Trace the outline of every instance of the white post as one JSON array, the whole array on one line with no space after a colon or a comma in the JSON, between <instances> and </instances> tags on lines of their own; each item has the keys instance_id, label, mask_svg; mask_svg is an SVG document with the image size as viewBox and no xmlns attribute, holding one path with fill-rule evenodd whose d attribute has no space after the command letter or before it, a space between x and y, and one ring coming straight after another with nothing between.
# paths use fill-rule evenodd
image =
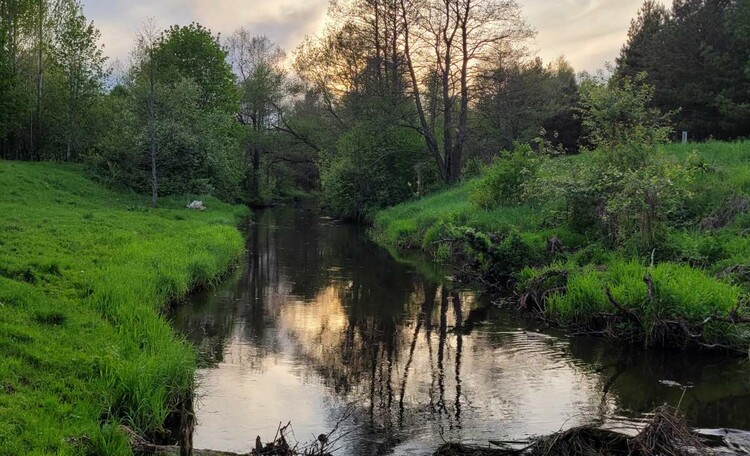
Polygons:
<instances>
[{"instance_id":1,"label":"white post","mask_svg":"<svg viewBox=\"0 0 750 456\"><path fill-rule=\"evenodd\" d=\"M682 134L682 142L683 144L687 144L688 140L688 133L687 131L683 131Z\"/></svg>"}]
</instances>

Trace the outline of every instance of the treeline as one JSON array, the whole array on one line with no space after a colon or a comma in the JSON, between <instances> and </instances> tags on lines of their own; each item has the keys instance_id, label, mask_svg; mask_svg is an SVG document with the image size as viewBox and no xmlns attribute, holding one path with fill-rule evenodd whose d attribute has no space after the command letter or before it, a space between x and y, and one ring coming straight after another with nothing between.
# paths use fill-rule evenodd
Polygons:
<instances>
[{"instance_id":1,"label":"treeline","mask_svg":"<svg viewBox=\"0 0 750 456\"><path fill-rule=\"evenodd\" d=\"M369 218L376 210L424 194L477 173L503 151L524 143L561 153L574 153L593 144L582 136L581 101L591 76L577 73L563 58L546 64L527 51L533 34L514 0L355 0L331 3L329 26L317 36L307 38L290 57L268 39L240 29L224 40L198 23L160 31L149 25L141 31L127 68L107 72L97 29L82 15L82 5L75 0L4 0L1 11L0 56L0 153L3 158L81 161L107 183L153 194L154 204L160 194L209 193L225 199L260 204L317 190L330 211L349 218ZM692 138L732 138L749 135L750 59L748 37L750 0L678 0L671 11L649 0L631 27L630 36L614 69L613 83L632 81L656 87L652 103L665 112L673 111L677 130L687 130Z\"/></svg>"},{"instance_id":2,"label":"treeline","mask_svg":"<svg viewBox=\"0 0 750 456\"><path fill-rule=\"evenodd\" d=\"M105 73L104 66L105 60L99 40L99 31L82 15L82 6L77 0L3 0L0 4L0 157L30 160L76 160L79 152L94 147L97 135L106 126L99 124L96 112L96 98L101 95Z\"/></svg>"},{"instance_id":3,"label":"treeline","mask_svg":"<svg viewBox=\"0 0 750 456\"><path fill-rule=\"evenodd\" d=\"M654 0L647 0L631 26L628 39L617 61L616 76L634 77L644 71L647 75L646 82L656 88L653 104L664 112L673 112L677 131L687 131L691 138L702 140L710 138L731 139L750 136L750 0L676 0L670 10Z\"/></svg>"}]
</instances>

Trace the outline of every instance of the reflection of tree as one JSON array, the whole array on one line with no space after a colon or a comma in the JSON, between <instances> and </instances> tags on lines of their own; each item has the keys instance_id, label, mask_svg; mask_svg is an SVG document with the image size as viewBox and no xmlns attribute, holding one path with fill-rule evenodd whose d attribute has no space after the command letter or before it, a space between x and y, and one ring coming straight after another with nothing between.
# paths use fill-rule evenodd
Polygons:
<instances>
[{"instance_id":1,"label":"reflection of tree","mask_svg":"<svg viewBox=\"0 0 750 456\"><path fill-rule=\"evenodd\" d=\"M637 417L666 402L674 406L678 404L690 423L701 427L739 427L745 429L750 428L750 416L747 412L750 407L750 381L747 375L747 366L745 362L720 354L673 352L669 350L648 350L601 340L571 339L569 352L583 369L596 372L601 381L602 403L600 413L601 421L609 412L605 404L607 397L611 398L622 412ZM680 385L687 387L683 397L683 389Z\"/></svg>"}]
</instances>

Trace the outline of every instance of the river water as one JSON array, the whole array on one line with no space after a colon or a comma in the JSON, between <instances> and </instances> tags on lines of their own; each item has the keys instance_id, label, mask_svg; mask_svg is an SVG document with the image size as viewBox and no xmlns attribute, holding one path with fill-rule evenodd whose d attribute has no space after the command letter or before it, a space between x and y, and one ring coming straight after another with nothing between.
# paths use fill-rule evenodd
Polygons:
<instances>
[{"instance_id":1,"label":"river water","mask_svg":"<svg viewBox=\"0 0 750 456\"><path fill-rule=\"evenodd\" d=\"M248 231L246 261L222 286L199 294L173 315L175 327L199 348L205 367L198 372L196 448L246 452L253 448L256 436L270 442L280 425L291 421L296 440L306 442L337 427L332 436L341 455L428 454L445 440L487 445L488 440L520 440L578 425L591 423L633 432L653 408L664 403L678 405L695 427L750 429L750 366L746 360L717 355L645 350L596 339L571 338L539 330L515 311L498 309L473 288L453 284L441 267L416 258L396 258L370 241L356 227L336 224L311 211L283 208L258 212Z\"/></svg>"}]
</instances>

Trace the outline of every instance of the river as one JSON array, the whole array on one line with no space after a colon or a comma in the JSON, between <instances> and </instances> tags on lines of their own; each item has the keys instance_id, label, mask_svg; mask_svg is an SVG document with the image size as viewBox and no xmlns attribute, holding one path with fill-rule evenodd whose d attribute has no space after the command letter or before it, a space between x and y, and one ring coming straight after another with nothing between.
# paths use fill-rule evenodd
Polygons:
<instances>
[{"instance_id":1,"label":"river","mask_svg":"<svg viewBox=\"0 0 750 456\"><path fill-rule=\"evenodd\" d=\"M441 267L419 259L396 259L355 227L333 223L314 211L280 208L257 212L247 232L247 257L234 274L217 288L200 293L173 315L174 326L199 348L204 366L198 371L196 448L249 452L257 435L270 442L280 425L291 421L297 441L307 442L339 425L333 436L340 455L428 454L446 440L487 445L487 440L519 440L589 423L633 432L653 408L664 403L678 405L695 427L750 429L750 367L746 359L729 358L725 355L641 349L597 339L569 337L540 329L514 311L497 308L474 288L453 284Z\"/></svg>"}]
</instances>

